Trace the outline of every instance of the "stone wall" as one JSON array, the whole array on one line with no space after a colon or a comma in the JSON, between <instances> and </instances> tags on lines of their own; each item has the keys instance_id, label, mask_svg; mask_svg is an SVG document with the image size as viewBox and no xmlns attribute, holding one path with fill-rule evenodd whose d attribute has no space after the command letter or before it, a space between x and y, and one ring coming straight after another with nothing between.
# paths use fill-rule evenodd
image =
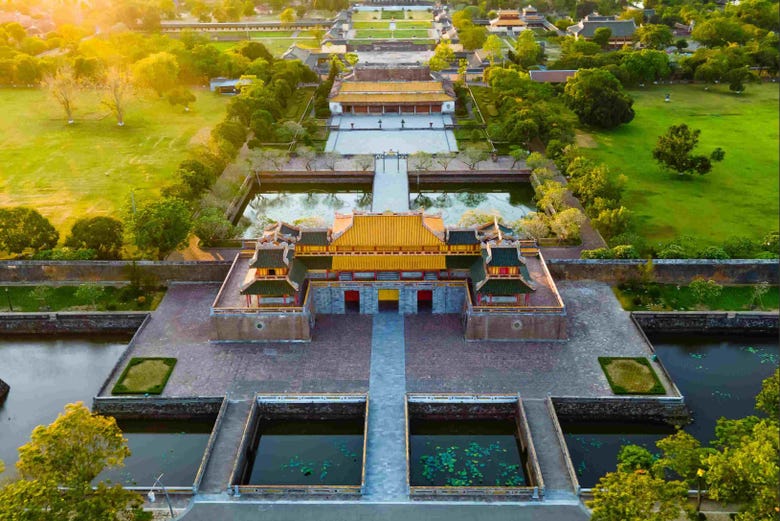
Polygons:
<instances>
[{"instance_id":1,"label":"stone wall","mask_svg":"<svg viewBox=\"0 0 780 521\"><path fill-rule=\"evenodd\" d=\"M466 325L465 338L469 341L494 340L523 340L527 341L546 340L555 341L567 339L566 318L565 310L558 313L484 312L475 312L470 309L466 311Z\"/></svg>"},{"instance_id":2,"label":"stone wall","mask_svg":"<svg viewBox=\"0 0 780 521\"><path fill-rule=\"evenodd\" d=\"M164 419L216 419L223 402L224 397L167 398L159 397L99 397L93 398L92 410L97 413L112 416L118 419L147 419L151 418Z\"/></svg>"},{"instance_id":3,"label":"stone wall","mask_svg":"<svg viewBox=\"0 0 780 521\"><path fill-rule=\"evenodd\" d=\"M443 284L439 282L385 281L378 281L370 283L343 281L330 284L312 284L311 289L314 307L317 313L328 314L345 314L345 291L357 291L359 295L360 314L374 314L378 312L378 289L395 289L399 291L398 312L402 314L413 314L418 312L418 291L432 291L432 310L433 314L444 313L458 313L462 312L465 296L465 287L461 284Z\"/></svg>"},{"instance_id":4,"label":"stone wall","mask_svg":"<svg viewBox=\"0 0 780 521\"><path fill-rule=\"evenodd\" d=\"M666 333L685 332L721 334L726 333L739 333L777 335L779 330L780 322L780 316L775 312L697 312L633 312L632 315L638 324L647 332L661 331Z\"/></svg>"},{"instance_id":5,"label":"stone wall","mask_svg":"<svg viewBox=\"0 0 780 521\"><path fill-rule=\"evenodd\" d=\"M719 260L694 259L657 259L652 261L654 266L655 283L686 284L697 277L714 280L722 284L754 284L765 281L776 286L780 281L779 273L780 265L777 260L761 260L743 259ZM639 278L638 267L645 264L646 260L635 260L611 259L605 260L561 259L546 259L549 271L556 280L575 280L588 279L616 283Z\"/></svg>"},{"instance_id":6,"label":"stone wall","mask_svg":"<svg viewBox=\"0 0 780 521\"><path fill-rule=\"evenodd\" d=\"M131 335L138 329L149 314L149 312L96 312L92 313L78 312L48 312L44 313L0 313L0 334L16 334L53 335L76 334L122 334Z\"/></svg>"},{"instance_id":7,"label":"stone wall","mask_svg":"<svg viewBox=\"0 0 780 521\"><path fill-rule=\"evenodd\" d=\"M143 284L163 284L174 281L211 282L222 282L226 277L232 261L193 262L183 261L170 262L166 261L139 261L134 263L130 261L0 261L0 284L16 283L51 282L128 282L134 278L139 278Z\"/></svg>"},{"instance_id":8,"label":"stone wall","mask_svg":"<svg viewBox=\"0 0 780 521\"><path fill-rule=\"evenodd\" d=\"M281 312L270 312L250 311L243 313L237 311L229 313L220 312L211 314L212 332L212 340L219 342L256 342L279 341L310 341L314 318L310 312L297 312L293 313Z\"/></svg>"},{"instance_id":9,"label":"stone wall","mask_svg":"<svg viewBox=\"0 0 780 521\"><path fill-rule=\"evenodd\" d=\"M682 397L614 397L592 398L566 397L553 397L552 401L558 419L564 421L580 422L601 421L652 423L663 423L673 425L686 425L690 420L690 414Z\"/></svg>"},{"instance_id":10,"label":"stone wall","mask_svg":"<svg viewBox=\"0 0 780 521\"><path fill-rule=\"evenodd\" d=\"M261 420L310 420L314 421L357 418L365 419L367 400L366 395L357 395L348 400L334 401L327 401L327 396L323 397L322 401L305 400L297 401L266 401L262 395L257 397L258 409L257 417Z\"/></svg>"},{"instance_id":11,"label":"stone wall","mask_svg":"<svg viewBox=\"0 0 780 521\"><path fill-rule=\"evenodd\" d=\"M434 420L514 420L518 412L518 400L510 401L491 402L479 401L470 402L458 401L449 402L441 401L418 401L414 399L410 399L407 404L410 421L415 419ZM457 395L452 397L457 400Z\"/></svg>"}]
</instances>

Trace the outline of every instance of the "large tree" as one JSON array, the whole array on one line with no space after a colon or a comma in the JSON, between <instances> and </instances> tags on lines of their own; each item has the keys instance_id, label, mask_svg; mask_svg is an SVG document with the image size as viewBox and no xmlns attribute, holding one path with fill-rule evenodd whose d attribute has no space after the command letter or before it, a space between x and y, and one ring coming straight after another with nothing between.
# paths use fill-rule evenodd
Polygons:
<instances>
[{"instance_id":1,"label":"large tree","mask_svg":"<svg viewBox=\"0 0 780 521\"><path fill-rule=\"evenodd\" d=\"M665 134L660 136L652 153L653 158L663 167L676 172L680 175L697 173L701 175L709 173L712 168L712 162L723 160L724 152L719 148L715 149L709 157L702 155L696 155L692 153L698 144L701 131L697 129L690 129L685 123L678 125L672 125Z\"/></svg>"},{"instance_id":2,"label":"large tree","mask_svg":"<svg viewBox=\"0 0 780 521\"><path fill-rule=\"evenodd\" d=\"M577 115L582 123L606 129L610 129L629 122L634 118L633 99L625 93L621 84L610 72L600 69L582 69L569 79L564 90L566 103Z\"/></svg>"},{"instance_id":3,"label":"large tree","mask_svg":"<svg viewBox=\"0 0 780 521\"><path fill-rule=\"evenodd\" d=\"M75 100L76 96L79 91L80 83L76 76L73 67L69 66L65 66L58 69L55 73L44 76L43 83L52 96L63 109L66 115L68 125L74 124L73 113L75 109Z\"/></svg>"},{"instance_id":4,"label":"large tree","mask_svg":"<svg viewBox=\"0 0 780 521\"><path fill-rule=\"evenodd\" d=\"M104 80L103 85L105 93L102 102L116 117L118 126L124 126L125 122L124 119L126 107L132 92L130 76L126 70L118 67L114 67L109 69Z\"/></svg>"},{"instance_id":5,"label":"large tree","mask_svg":"<svg viewBox=\"0 0 780 521\"><path fill-rule=\"evenodd\" d=\"M671 30L668 26L661 24L646 24L637 28L635 38L639 40L643 47L651 49L661 50L672 45L673 39L673 35Z\"/></svg>"},{"instance_id":6,"label":"large tree","mask_svg":"<svg viewBox=\"0 0 780 521\"><path fill-rule=\"evenodd\" d=\"M105 467L121 466L125 458L130 455L126 440L113 418L94 415L81 403L66 405L65 410L50 426L36 426L29 443L19 448L19 459L17 466L21 479L9 483L0 489L0 519L12 521L77 520L133 520L150 519L149 515L141 511L142 499L137 493L123 489L121 485L102 482L93 487L93 481Z\"/></svg>"},{"instance_id":7,"label":"large tree","mask_svg":"<svg viewBox=\"0 0 780 521\"><path fill-rule=\"evenodd\" d=\"M177 59L174 55L166 52L159 52L150 55L136 62L133 67L133 80L135 84L141 88L147 88L153 90L157 95L161 97L176 86L179 72L179 67Z\"/></svg>"},{"instance_id":8,"label":"large tree","mask_svg":"<svg viewBox=\"0 0 780 521\"><path fill-rule=\"evenodd\" d=\"M672 521L684 518L684 514L690 510L687 504L687 488L684 483L677 481L668 482L654 476L646 470L640 469L635 471L621 471L605 474L593 489L593 499L585 504L592 510L592 521Z\"/></svg>"},{"instance_id":9,"label":"large tree","mask_svg":"<svg viewBox=\"0 0 780 521\"><path fill-rule=\"evenodd\" d=\"M191 212L185 202L177 198L166 198L143 205L130 217L129 227L133 235L135 243L141 250L155 253L158 259L162 260L172 250L185 243L189 234L192 224Z\"/></svg>"},{"instance_id":10,"label":"large tree","mask_svg":"<svg viewBox=\"0 0 780 521\"><path fill-rule=\"evenodd\" d=\"M21 253L28 249L35 251L54 248L59 240L59 234L47 219L34 209L23 207L11 207L9 208L0 208L0 251L11 253Z\"/></svg>"},{"instance_id":11,"label":"large tree","mask_svg":"<svg viewBox=\"0 0 780 521\"><path fill-rule=\"evenodd\" d=\"M92 249L96 251L98 259L114 259L119 257L122 248L124 227L120 221L111 217L102 216L87 218L80 218L73 226L70 233L65 242L65 246L78 249Z\"/></svg>"},{"instance_id":12,"label":"large tree","mask_svg":"<svg viewBox=\"0 0 780 521\"><path fill-rule=\"evenodd\" d=\"M436 47L433 55L427 64L432 71L439 71L445 69L447 69L455 58L454 51L448 42L441 42Z\"/></svg>"},{"instance_id":13,"label":"large tree","mask_svg":"<svg viewBox=\"0 0 780 521\"><path fill-rule=\"evenodd\" d=\"M529 30L521 32L516 41L514 47L515 61L522 67L526 69L541 62L544 55L544 51L535 38L534 32Z\"/></svg>"}]
</instances>

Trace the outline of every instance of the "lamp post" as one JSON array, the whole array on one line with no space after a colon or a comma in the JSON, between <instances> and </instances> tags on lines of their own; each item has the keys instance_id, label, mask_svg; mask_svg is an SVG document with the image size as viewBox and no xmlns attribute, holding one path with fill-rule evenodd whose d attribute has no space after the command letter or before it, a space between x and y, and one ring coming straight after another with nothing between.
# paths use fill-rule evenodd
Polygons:
<instances>
[{"instance_id":1,"label":"lamp post","mask_svg":"<svg viewBox=\"0 0 780 521\"><path fill-rule=\"evenodd\" d=\"M156 479L147 495L148 500L152 503L156 502L156 497L154 493L154 490L158 483L163 492L164 492L171 516L171 519L175 517L169 495L164 485L161 480L164 474L160 474Z\"/></svg>"},{"instance_id":2,"label":"lamp post","mask_svg":"<svg viewBox=\"0 0 780 521\"><path fill-rule=\"evenodd\" d=\"M8 288L5 288L5 293L8 303L10 313L14 311L11 300L10 295Z\"/></svg>"},{"instance_id":3,"label":"lamp post","mask_svg":"<svg viewBox=\"0 0 780 521\"><path fill-rule=\"evenodd\" d=\"M697 483L698 487L697 492L697 503L696 508L697 516L700 512L702 500L702 479L705 474L705 472L703 469L699 468L696 473L697 477Z\"/></svg>"}]
</instances>

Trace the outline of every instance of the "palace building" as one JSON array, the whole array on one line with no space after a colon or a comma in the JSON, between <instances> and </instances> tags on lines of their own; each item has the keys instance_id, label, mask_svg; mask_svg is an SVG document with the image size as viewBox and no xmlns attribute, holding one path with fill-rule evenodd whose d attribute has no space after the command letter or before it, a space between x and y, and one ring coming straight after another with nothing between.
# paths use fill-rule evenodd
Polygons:
<instances>
[{"instance_id":1,"label":"palace building","mask_svg":"<svg viewBox=\"0 0 780 521\"><path fill-rule=\"evenodd\" d=\"M466 339L504 339L559 340L565 338L565 309L540 252L533 241L520 240L512 230L494 221L480 226L455 228L445 226L441 216L418 212L337 214L332 227L319 229L303 228L280 222L267 228L251 250L244 250L237 257L212 307L217 341L309 340L318 314L373 313L381 311L394 311L405 314L424 313L457 313L463 315Z\"/></svg>"},{"instance_id":2,"label":"palace building","mask_svg":"<svg viewBox=\"0 0 780 521\"><path fill-rule=\"evenodd\" d=\"M335 81L329 96L329 107L332 114L417 114L450 113L454 112L456 95L450 82L433 73L426 67L365 67L357 67L349 75Z\"/></svg>"}]
</instances>

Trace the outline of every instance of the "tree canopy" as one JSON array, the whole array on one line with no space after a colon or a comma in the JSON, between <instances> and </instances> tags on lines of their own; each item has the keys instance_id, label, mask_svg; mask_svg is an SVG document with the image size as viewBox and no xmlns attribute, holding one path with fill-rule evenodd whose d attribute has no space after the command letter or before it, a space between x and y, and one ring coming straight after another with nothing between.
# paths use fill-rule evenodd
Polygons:
<instances>
[{"instance_id":1,"label":"tree canopy","mask_svg":"<svg viewBox=\"0 0 780 521\"><path fill-rule=\"evenodd\" d=\"M91 249L96 251L98 259L112 259L119 258L123 243L123 237L124 227L121 221L108 216L99 216L95 217L80 218L73 226L70 233L65 242L65 246L77 249Z\"/></svg>"},{"instance_id":2,"label":"tree canopy","mask_svg":"<svg viewBox=\"0 0 780 521\"><path fill-rule=\"evenodd\" d=\"M625 93L621 84L610 72L600 69L585 69L579 71L567 82L564 90L566 103L577 115L582 123L601 128L610 129L634 120L633 99Z\"/></svg>"},{"instance_id":3,"label":"tree canopy","mask_svg":"<svg viewBox=\"0 0 780 521\"><path fill-rule=\"evenodd\" d=\"M156 253L157 258L161 260L172 250L185 243L192 225L191 211L182 199L174 198L165 198L160 200L148 203L137 209L136 213L130 216L129 223L129 228L133 235L135 244L142 250Z\"/></svg>"},{"instance_id":4,"label":"tree canopy","mask_svg":"<svg viewBox=\"0 0 780 521\"><path fill-rule=\"evenodd\" d=\"M663 167L676 172L680 175L697 173L701 175L709 173L712 168L712 161L721 161L725 154L720 148L714 150L710 157L692 154L693 150L697 147L701 131L697 129L690 129L686 123L676 125L672 125L665 134L660 136L652 153L653 158Z\"/></svg>"},{"instance_id":5,"label":"tree canopy","mask_svg":"<svg viewBox=\"0 0 780 521\"><path fill-rule=\"evenodd\" d=\"M0 251L5 251L9 253L22 253L28 249L35 251L54 248L59 240L59 234L50 222L36 210L24 207L12 207L8 208L0 208Z\"/></svg>"}]
</instances>

